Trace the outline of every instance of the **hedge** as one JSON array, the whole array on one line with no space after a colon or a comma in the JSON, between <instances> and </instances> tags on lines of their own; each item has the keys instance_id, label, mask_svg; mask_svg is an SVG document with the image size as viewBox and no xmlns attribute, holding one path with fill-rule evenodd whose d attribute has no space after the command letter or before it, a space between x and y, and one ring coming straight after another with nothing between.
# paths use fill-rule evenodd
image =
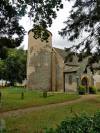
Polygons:
<instances>
[{"instance_id":1,"label":"hedge","mask_svg":"<svg viewBox=\"0 0 100 133\"><path fill-rule=\"evenodd\" d=\"M92 86L90 86L89 89L89 93L92 94L96 94L96 89L97 91L96 87Z\"/></svg>"},{"instance_id":2,"label":"hedge","mask_svg":"<svg viewBox=\"0 0 100 133\"><path fill-rule=\"evenodd\" d=\"M65 120L60 123L60 125L58 125L56 129L51 129L53 128L49 129L46 129L45 133L100 133L100 112L95 113L93 116L90 116L86 114L81 115L72 117L70 118L67 117Z\"/></svg>"},{"instance_id":3,"label":"hedge","mask_svg":"<svg viewBox=\"0 0 100 133\"><path fill-rule=\"evenodd\" d=\"M80 85L78 89L78 93L81 95L84 95L86 92L86 88L87 87Z\"/></svg>"}]
</instances>

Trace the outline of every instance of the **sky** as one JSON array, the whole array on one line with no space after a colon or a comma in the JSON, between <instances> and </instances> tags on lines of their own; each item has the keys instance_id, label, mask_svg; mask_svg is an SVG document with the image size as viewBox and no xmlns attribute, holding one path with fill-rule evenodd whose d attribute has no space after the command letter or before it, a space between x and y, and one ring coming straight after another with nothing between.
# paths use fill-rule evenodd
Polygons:
<instances>
[{"instance_id":1,"label":"sky","mask_svg":"<svg viewBox=\"0 0 100 133\"><path fill-rule=\"evenodd\" d=\"M57 14L57 17L53 22L52 26L49 28L48 27L49 32L50 30L53 36L52 37L52 46L55 47L61 48L64 49L65 47L69 47L73 45L72 43L67 40L67 38L65 38L61 37L58 33L58 31L60 31L64 26L63 21L64 23L65 19L66 21L69 15L69 11L70 11L73 4L72 2L67 2L67 1L62 3L64 3L64 8L60 10ZM25 17L24 17L20 20L20 24L24 27L26 31L26 36L25 34L24 40L21 45L22 47L23 45L24 49L27 49L28 45L28 32L32 27L32 20L29 18L28 17L26 14Z\"/></svg>"}]
</instances>

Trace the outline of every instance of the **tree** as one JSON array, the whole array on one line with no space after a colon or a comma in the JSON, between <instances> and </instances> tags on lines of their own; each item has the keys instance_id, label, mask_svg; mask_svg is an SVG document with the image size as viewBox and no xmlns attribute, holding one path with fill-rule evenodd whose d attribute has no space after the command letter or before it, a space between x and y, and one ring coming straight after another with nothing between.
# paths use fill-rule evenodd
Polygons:
<instances>
[{"instance_id":1,"label":"tree","mask_svg":"<svg viewBox=\"0 0 100 133\"><path fill-rule=\"evenodd\" d=\"M20 45L21 41L22 42L25 31L23 27L19 25L19 22L20 16L17 11L18 11L18 7L14 7L9 1L10 0L1 0L0 3L0 58L3 58L3 54L5 58L6 50L6 48L14 48Z\"/></svg>"},{"instance_id":2,"label":"tree","mask_svg":"<svg viewBox=\"0 0 100 133\"><path fill-rule=\"evenodd\" d=\"M0 3L0 57L3 58L5 58L6 50L4 49L9 48L14 48L20 45L23 39L24 34L25 32L22 26L19 25L19 19L26 14L26 10L28 6L30 6L30 10L28 13L29 17L32 17L33 19L33 26L35 34L34 35L35 38L39 38L39 36L42 40L47 40L49 35L47 33L46 28L52 24L52 19L57 17L56 11L57 11L61 8L63 8L63 4L62 4L61 0L1 0ZM2 50L3 52L4 57L2 55Z\"/></svg>"},{"instance_id":3,"label":"tree","mask_svg":"<svg viewBox=\"0 0 100 133\"><path fill-rule=\"evenodd\" d=\"M94 47L94 43L98 45L96 45L96 49L95 51L100 53L100 23L99 25L100 17L100 0L67 0L69 1L73 1L74 3L74 4L70 13L70 16L68 20L66 21L65 22L66 26L62 30L60 33L62 36L68 36L68 39L71 41L80 37L80 36L84 31L89 33L89 36L81 43L74 47L73 48L79 49L81 46L81 52L83 52L83 50L86 55L91 55L91 51L92 51ZM46 33L45 29L49 26L49 28L52 24L52 20L57 17L57 14L56 14L59 9L63 8L62 0L30 0L32 1L26 0L27 1L21 0L23 1L27 4L31 6L30 13L29 11L29 16L33 17L34 26L33 24L35 36L36 38L40 37L41 39L41 34L39 33L42 33L43 40L47 40L48 36Z\"/></svg>"},{"instance_id":4,"label":"tree","mask_svg":"<svg viewBox=\"0 0 100 133\"><path fill-rule=\"evenodd\" d=\"M20 49L9 49L8 51L8 55L6 59L5 58L6 68L6 74L5 79L11 82L11 85L14 85L15 82L23 83L22 82L26 77L26 52L24 50Z\"/></svg>"},{"instance_id":5,"label":"tree","mask_svg":"<svg viewBox=\"0 0 100 133\"><path fill-rule=\"evenodd\" d=\"M46 28L51 26L53 21L57 16L57 12L58 10L63 8L62 0L12 0L13 3L14 4L10 4L10 2L11 0L5 1L7 0L1 0L0 7L1 5L0 13L1 11L1 21L0 23L3 25L0 27L4 27L7 26L7 30L5 31L4 29L0 28L0 30L2 34L1 35L6 33L7 37L1 37L1 47L3 43L3 46L13 47L17 46L21 43L22 39L22 35L24 31L23 32L22 27L19 26L18 21L21 16L25 15L27 6L30 6L30 10L28 13L29 17L32 17L33 21L34 35L35 38L39 38L39 36L42 40L47 40L48 36L49 36L46 31ZM100 0L73 0L75 2L70 13L70 16L68 20L66 21L65 22L66 26L62 30L60 33L62 36L68 36L68 38L71 42L72 41L75 39L79 38L79 37L83 31L87 32L90 34L89 35L82 43L78 44L75 48L79 49L82 45L85 47L82 47L84 52L85 52L90 55L93 48L93 43L94 41L97 45L96 46L96 51L100 52L100 46L99 48L100 40L100 27L99 23L100 19ZM18 38L14 39L13 40L13 35L15 32L18 36ZM70 1L72 1L71 0L67 0ZM2 18L3 15L3 20ZM15 30L17 29L18 31Z\"/></svg>"},{"instance_id":6,"label":"tree","mask_svg":"<svg viewBox=\"0 0 100 133\"><path fill-rule=\"evenodd\" d=\"M0 80L3 79L5 79L6 65L4 60L0 60Z\"/></svg>"},{"instance_id":7,"label":"tree","mask_svg":"<svg viewBox=\"0 0 100 133\"><path fill-rule=\"evenodd\" d=\"M25 2L26 4L31 6L30 10L28 14L30 15L28 16L33 18L33 27L34 31L33 29L34 37L37 38L41 38L42 41L46 40L47 42L49 35L46 29L49 27L51 27L53 20L54 19L57 17L57 11L58 11L63 8L62 0L30 0L32 1L28 0L21 0L24 1L23 3Z\"/></svg>"},{"instance_id":8,"label":"tree","mask_svg":"<svg viewBox=\"0 0 100 133\"><path fill-rule=\"evenodd\" d=\"M69 19L64 22L65 26L59 33L63 36L68 36L68 39L71 41L75 40L75 39L79 38L82 33L87 32L89 35L80 43L76 46L72 47L73 48L79 49L81 46L81 52L82 52L88 55L91 55L91 52L94 48L95 46L95 52L100 54L100 0L72 0L75 2L70 13Z\"/></svg>"}]
</instances>

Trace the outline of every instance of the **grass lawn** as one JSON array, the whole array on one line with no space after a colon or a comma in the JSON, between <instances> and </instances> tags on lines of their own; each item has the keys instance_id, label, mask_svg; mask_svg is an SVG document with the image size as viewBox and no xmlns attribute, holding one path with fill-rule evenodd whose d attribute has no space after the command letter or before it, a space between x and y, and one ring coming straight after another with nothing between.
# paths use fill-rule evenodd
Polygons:
<instances>
[{"instance_id":1,"label":"grass lawn","mask_svg":"<svg viewBox=\"0 0 100 133\"><path fill-rule=\"evenodd\" d=\"M27 89L17 88L13 87L15 88L0 89L0 90L2 93L2 101L0 107L0 112L2 112L6 111L20 108L24 108L34 106L46 105L47 104L56 103L72 100L79 98L80 96L76 94L68 94L68 95L65 93L48 93L48 97L47 98L43 98L43 93L39 91L32 91ZM24 92L24 98L22 101L21 97L21 93Z\"/></svg>"},{"instance_id":2,"label":"grass lawn","mask_svg":"<svg viewBox=\"0 0 100 133\"><path fill-rule=\"evenodd\" d=\"M44 128L54 127L67 117L71 117L72 116L76 114L74 113L83 113L85 112L91 115L95 112L100 110L100 96L94 99L88 100L84 102L80 102L76 104L67 105L67 106L62 105L61 107L56 106L51 108L47 108L36 111L29 113L28 113L14 117L8 117L4 118L5 122L6 122L6 126L9 133L38 133L42 132Z\"/></svg>"}]
</instances>

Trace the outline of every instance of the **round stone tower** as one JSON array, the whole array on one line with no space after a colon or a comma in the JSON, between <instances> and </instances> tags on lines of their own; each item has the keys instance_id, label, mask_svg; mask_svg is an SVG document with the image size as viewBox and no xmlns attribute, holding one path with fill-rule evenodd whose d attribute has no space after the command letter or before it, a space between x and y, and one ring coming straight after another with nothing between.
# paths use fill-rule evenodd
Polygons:
<instances>
[{"instance_id":1,"label":"round stone tower","mask_svg":"<svg viewBox=\"0 0 100 133\"><path fill-rule=\"evenodd\" d=\"M51 65L52 63L51 58L52 54L51 56L52 50L52 35L48 30L50 37L49 35L48 42L44 41L42 42L40 38L39 39L35 39L33 36L33 33L31 29L28 34L28 47L27 64L27 87L33 89L46 90L50 90L51 88Z\"/></svg>"}]
</instances>

